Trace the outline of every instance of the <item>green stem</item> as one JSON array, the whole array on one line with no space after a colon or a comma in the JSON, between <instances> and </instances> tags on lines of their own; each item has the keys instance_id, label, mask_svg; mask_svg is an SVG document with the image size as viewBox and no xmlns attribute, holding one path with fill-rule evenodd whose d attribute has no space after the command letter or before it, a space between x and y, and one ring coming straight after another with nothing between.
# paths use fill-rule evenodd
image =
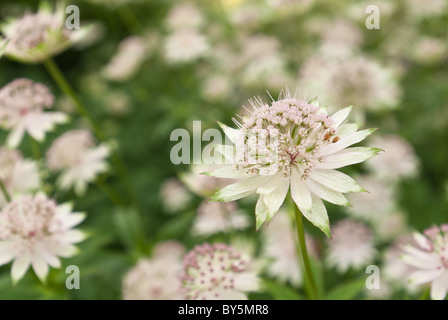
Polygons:
<instances>
[{"instance_id":1,"label":"green stem","mask_svg":"<svg viewBox=\"0 0 448 320\"><path fill-rule=\"evenodd\" d=\"M55 62L50 58L43 63L51 76L63 93L73 101L78 113L88 121L94 133L100 141L104 142L107 138L99 126L84 106L76 94ZM121 158L118 154L118 150L114 150L116 151L111 155L111 159L116 167L119 175L132 203L138 208L138 202L129 180L125 166Z\"/></svg>"},{"instance_id":2,"label":"green stem","mask_svg":"<svg viewBox=\"0 0 448 320\"><path fill-rule=\"evenodd\" d=\"M35 139L34 138L30 136L28 136L29 138L32 151L33 156L36 161L40 160L41 159L41 155L39 146Z\"/></svg>"},{"instance_id":3,"label":"green stem","mask_svg":"<svg viewBox=\"0 0 448 320\"><path fill-rule=\"evenodd\" d=\"M11 198L2 180L0 178L0 188L4 196L8 203L9 202L11 201Z\"/></svg>"},{"instance_id":4,"label":"green stem","mask_svg":"<svg viewBox=\"0 0 448 320\"><path fill-rule=\"evenodd\" d=\"M105 136L100 127L96 123L85 107L83 105L80 100L53 59L49 58L44 63L44 65L53 79L59 87L64 94L72 100L78 113L88 121L93 130L95 134L101 141L105 141Z\"/></svg>"},{"instance_id":5,"label":"green stem","mask_svg":"<svg viewBox=\"0 0 448 320\"><path fill-rule=\"evenodd\" d=\"M53 59L49 58L44 63L44 65L55 82L66 96L72 100L75 105L77 112L88 121L94 133L100 141L104 142L106 140L106 136L85 107ZM119 176L131 202L138 211L141 216L142 212L138 200L129 180L125 164L119 154L117 149L111 156L111 160L117 170Z\"/></svg>"},{"instance_id":6,"label":"green stem","mask_svg":"<svg viewBox=\"0 0 448 320\"><path fill-rule=\"evenodd\" d=\"M113 204L119 207L123 206L123 201L120 196L119 194L109 187L109 186L98 179L96 182L96 184L101 191L110 199Z\"/></svg>"},{"instance_id":7,"label":"green stem","mask_svg":"<svg viewBox=\"0 0 448 320\"><path fill-rule=\"evenodd\" d=\"M297 206L294 203L294 208L295 216L297 231L299 242L300 250L304 267L305 267L305 277L308 282L311 292L311 299L316 300L320 300L319 295L316 283L314 279L312 270L307 250L303 224L302 214Z\"/></svg>"},{"instance_id":8,"label":"green stem","mask_svg":"<svg viewBox=\"0 0 448 320\"><path fill-rule=\"evenodd\" d=\"M430 292L430 288L426 288L428 289L425 289L421 296L420 295L419 300L427 300L428 296L429 298Z\"/></svg>"},{"instance_id":9,"label":"green stem","mask_svg":"<svg viewBox=\"0 0 448 320\"><path fill-rule=\"evenodd\" d=\"M140 22L135 15L133 11L128 4L117 9L120 18L130 33L134 33L139 31L142 30L142 26Z\"/></svg>"}]
</instances>

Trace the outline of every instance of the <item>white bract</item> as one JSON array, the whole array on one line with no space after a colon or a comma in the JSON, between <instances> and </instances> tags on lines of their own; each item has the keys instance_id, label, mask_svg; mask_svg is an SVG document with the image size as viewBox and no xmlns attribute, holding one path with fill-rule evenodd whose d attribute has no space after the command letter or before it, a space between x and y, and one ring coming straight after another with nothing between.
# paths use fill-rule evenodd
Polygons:
<instances>
[{"instance_id":1,"label":"white bract","mask_svg":"<svg viewBox=\"0 0 448 320\"><path fill-rule=\"evenodd\" d=\"M12 196L19 194L26 194L39 188L40 180L36 162L26 159L24 159L20 151L3 147L0 150L0 178L8 194ZM7 202L3 193L0 193L0 207L3 207Z\"/></svg>"},{"instance_id":2,"label":"white bract","mask_svg":"<svg viewBox=\"0 0 448 320\"><path fill-rule=\"evenodd\" d=\"M58 185L64 190L69 190L72 186L77 194L83 194L87 187L88 183L93 182L98 175L105 172L108 168L106 159L110 154L110 148L104 144L95 147L95 140L89 131L85 130L73 130L67 132L55 140L47 152L47 165L50 170L62 172L58 180Z\"/></svg>"},{"instance_id":3,"label":"white bract","mask_svg":"<svg viewBox=\"0 0 448 320\"><path fill-rule=\"evenodd\" d=\"M61 1L54 12L50 5L44 1L41 5L37 13L27 13L22 17L15 19L11 19L0 26L0 30L9 41L5 54L10 58L25 63L39 63L44 61L49 58L62 52L88 35L90 31L90 27L86 26L79 29L70 30L66 28L65 23L66 18L64 5Z\"/></svg>"},{"instance_id":4,"label":"white bract","mask_svg":"<svg viewBox=\"0 0 448 320\"><path fill-rule=\"evenodd\" d=\"M351 268L356 269L365 268L373 259L376 253L371 230L364 224L359 222L347 219L345 219L338 222L335 226L333 232L333 239L327 239L328 249L327 261L329 265L334 266L341 274L347 271Z\"/></svg>"},{"instance_id":5,"label":"white bract","mask_svg":"<svg viewBox=\"0 0 448 320\"><path fill-rule=\"evenodd\" d=\"M414 239L418 245L414 246L409 245L402 247L405 253L402 257L403 261L418 270L411 275L409 280L413 284L431 283L431 298L434 300L444 300L448 291L448 224L444 224L439 227L435 226L425 230L424 235L419 233L414 233Z\"/></svg>"},{"instance_id":6,"label":"white bract","mask_svg":"<svg viewBox=\"0 0 448 320\"><path fill-rule=\"evenodd\" d=\"M40 142L44 140L46 132L53 129L54 125L66 122L68 118L63 112L45 112L44 110L52 107L54 102L54 97L45 85L34 82L28 79L16 79L0 89L0 126L5 129L10 131L6 141L7 146L14 148L21 144L25 131L36 140Z\"/></svg>"},{"instance_id":7,"label":"white bract","mask_svg":"<svg viewBox=\"0 0 448 320\"><path fill-rule=\"evenodd\" d=\"M72 228L84 220L85 214L72 212L72 207L69 203L60 205L53 200L47 198L43 193L35 196L25 196L14 200L6 205L0 212L0 266L13 260L11 275L14 283L20 280L31 265L39 279L44 282L49 271L49 266L60 269L61 263L58 257L71 257L78 251L74 244L82 241L86 237L81 231Z\"/></svg>"},{"instance_id":8,"label":"white bract","mask_svg":"<svg viewBox=\"0 0 448 320\"><path fill-rule=\"evenodd\" d=\"M248 111L248 115L242 117L242 123L236 122L240 129L234 129L221 124L224 131L234 145L217 145L215 151L221 153L231 165L225 166L206 174L217 177L241 179L240 181L230 185L211 196L211 201L233 201L255 193L259 195L255 210L257 230L266 221L271 220L283 203L289 191L295 203L306 218L330 237L330 225L323 199L338 205L348 206L349 204L343 193L365 191L352 178L336 169L364 161L378 153L381 149L365 147L348 147L361 141L376 129L358 130L360 124L344 123L350 112L350 107L343 109L331 116L317 106L306 101L298 99L287 91L278 101L273 101L270 106L260 100L252 101L253 111Z\"/></svg>"}]
</instances>

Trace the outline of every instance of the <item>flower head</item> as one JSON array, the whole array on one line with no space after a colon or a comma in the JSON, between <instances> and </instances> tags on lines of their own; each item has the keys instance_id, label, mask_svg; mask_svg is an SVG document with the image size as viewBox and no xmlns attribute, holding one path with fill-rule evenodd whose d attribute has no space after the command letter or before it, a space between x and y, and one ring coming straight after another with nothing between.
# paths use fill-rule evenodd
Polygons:
<instances>
[{"instance_id":1,"label":"flower head","mask_svg":"<svg viewBox=\"0 0 448 320\"><path fill-rule=\"evenodd\" d=\"M183 298L180 288L179 272L181 271L182 265L181 255L185 250L181 243L174 242L163 242L158 244L154 249L154 253L152 258L142 260L124 276L122 289L123 299L128 300L179 300ZM170 249L174 249L175 254L170 254Z\"/></svg>"},{"instance_id":2,"label":"flower head","mask_svg":"<svg viewBox=\"0 0 448 320\"><path fill-rule=\"evenodd\" d=\"M168 62L175 63L184 63L192 61L198 59L202 57L206 54L209 49L209 45L205 36L195 30L184 29L186 30L178 30L167 38L164 44L165 57Z\"/></svg>"},{"instance_id":3,"label":"flower head","mask_svg":"<svg viewBox=\"0 0 448 320\"><path fill-rule=\"evenodd\" d=\"M328 249L328 253L327 260L330 265L335 267L341 273L345 272L350 268L358 269L366 266L370 262L372 261L376 252L374 246L372 232L365 224L351 220L346 219L337 223L333 229L333 239L327 239Z\"/></svg>"},{"instance_id":4,"label":"flower head","mask_svg":"<svg viewBox=\"0 0 448 320\"><path fill-rule=\"evenodd\" d=\"M16 79L0 89L0 125L5 129L11 131L7 138L7 145L10 147L17 147L20 143L25 132L38 141L43 141L45 137L46 132L51 130L57 124L65 122L67 118L65 114L60 112L44 112L44 110L52 107L54 102L54 97L45 85L26 79Z\"/></svg>"},{"instance_id":5,"label":"flower head","mask_svg":"<svg viewBox=\"0 0 448 320\"><path fill-rule=\"evenodd\" d=\"M21 152L17 150L2 147L0 150L0 179L5 187L6 191L11 195L20 194L25 194L35 190L39 187L40 181L37 166L35 162L23 158ZM0 193L0 207L3 207L6 203L3 193Z\"/></svg>"},{"instance_id":6,"label":"flower head","mask_svg":"<svg viewBox=\"0 0 448 320\"><path fill-rule=\"evenodd\" d=\"M53 200L41 194L34 196L26 196L14 200L6 205L0 212L0 266L13 260L11 272L13 281L16 282L21 279L31 265L41 281L45 281L50 266L58 269L61 265L59 257L72 257L77 250L74 244L83 240L85 236L82 232L72 228L84 220L84 214L72 212L72 208L70 204L59 205Z\"/></svg>"},{"instance_id":7,"label":"flower head","mask_svg":"<svg viewBox=\"0 0 448 320\"><path fill-rule=\"evenodd\" d=\"M138 72L142 64L147 57L147 46L145 43L145 39L137 36L132 36L121 41L117 53L105 68L103 73L106 78L113 81L125 81L129 79Z\"/></svg>"},{"instance_id":8,"label":"flower head","mask_svg":"<svg viewBox=\"0 0 448 320\"><path fill-rule=\"evenodd\" d=\"M377 146L385 151L381 157L377 157L368 162L367 165L378 178L388 181L396 181L401 178L412 177L417 174L419 162L417 157L411 144L399 136L387 135L388 136L379 137L371 141Z\"/></svg>"},{"instance_id":9,"label":"flower head","mask_svg":"<svg viewBox=\"0 0 448 320\"><path fill-rule=\"evenodd\" d=\"M98 174L105 172L108 166L105 160L110 153L109 148L103 144L95 148L95 140L89 131L85 130L73 130L65 133L54 141L47 152L47 165L50 170L55 171L62 171L58 181L60 187L65 190L70 189L72 186L78 194L84 194L88 183L94 181Z\"/></svg>"},{"instance_id":10,"label":"flower head","mask_svg":"<svg viewBox=\"0 0 448 320\"><path fill-rule=\"evenodd\" d=\"M185 256L182 275L181 274L182 285L187 299L200 300L200 299L215 300L231 299L232 300L243 300L247 299L246 292L259 290L259 281L256 274L250 271L249 266L250 260L232 247L225 244L215 244L211 245L206 243L197 246Z\"/></svg>"},{"instance_id":11,"label":"flower head","mask_svg":"<svg viewBox=\"0 0 448 320\"><path fill-rule=\"evenodd\" d=\"M259 100L252 103L254 110L242 118L242 123L236 122L240 129L233 129L221 124L223 129L235 146L217 145L215 151L223 154L233 164L205 174L217 177L243 179L238 182L230 185L213 195L211 201L231 201L239 199L256 192L260 196L255 209L257 230L265 221L270 220L280 208L290 188L292 198L305 217L330 237L328 216L322 199L338 205L349 205L343 193L365 191L353 179L335 169L364 161L381 151L376 148L348 147L359 142L372 133L375 129L357 131L359 126L355 124L343 123L350 112L350 106L330 116L314 104L293 97L287 92L283 97L269 105Z\"/></svg>"},{"instance_id":12,"label":"flower head","mask_svg":"<svg viewBox=\"0 0 448 320\"><path fill-rule=\"evenodd\" d=\"M360 121L364 121L365 111L374 111L395 108L398 104L401 93L396 78L395 72L364 56L354 56L350 55L341 57L332 57L319 55L312 57L303 63L299 76L303 86L314 92L319 92L320 99L326 104L340 106L351 104L355 106L354 112Z\"/></svg>"},{"instance_id":13,"label":"flower head","mask_svg":"<svg viewBox=\"0 0 448 320\"><path fill-rule=\"evenodd\" d=\"M404 262L417 269L410 277L410 282L416 284L431 283L431 298L434 300L444 300L448 291L448 224L444 224L439 227L434 226L425 230L424 234L414 233L414 239L417 243L417 246L408 245L403 247L405 253L402 257Z\"/></svg>"},{"instance_id":14,"label":"flower head","mask_svg":"<svg viewBox=\"0 0 448 320\"><path fill-rule=\"evenodd\" d=\"M238 210L237 205L232 203L202 202L197 211L197 215L193 227L193 234L198 235L210 235L216 233L232 230L245 229L249 224L248 217L240 210Z\"/></svg>"},{"instance_id":15,"label":"flower head","mask_svg":"<svg viewBox=\"0 0 448 320\"><path fill-rule=\"evenodd\" d=\"M5 53L9 57L24 63L39 63L49 58L62 52L86 36L90 30L89 26L78 30L69 30L65 25L65 8L63 4L59 5L54 12L47 2L42 2L38 13L27 13L20 18L12 19L8 22L2 25L0 28L6 38L10 40Z\"/></svg>"},{"instance_id":16,"label":"flower head","mask_svg":"<svg viewBox=\"0 0 448 320\"><path fill-rule=\"evenodd\" d=\"M185 208L192 198L192 195L188 191L177 178L169 178L162 183L160 190L160 197L162 201L165 210L169 213L175 213Z\"/></svg>"}]
</instances>

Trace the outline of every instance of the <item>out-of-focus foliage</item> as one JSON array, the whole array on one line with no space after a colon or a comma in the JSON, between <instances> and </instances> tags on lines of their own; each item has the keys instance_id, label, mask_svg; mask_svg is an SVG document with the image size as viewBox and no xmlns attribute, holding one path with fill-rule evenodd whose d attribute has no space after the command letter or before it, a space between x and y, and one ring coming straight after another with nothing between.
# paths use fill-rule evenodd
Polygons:
<instances>
[{"instance_id":1,"label":"out-of-focus foliage","mask_svg":"<svg viewBox=\"0 0 448 320\"><path fill-rule=\"evenodd\" d=\"M254 201L240 201L236 209L248 222L242 228L214 233L194 232L198 209L211 194L196 191L185 177L192 169L186 165L172 165L169 152L175 143L170 141L170 133L177 128L192 130L192 120L201 120L202 130L217 127L215 119L230 125L235 114L242 114L249 98L259 95L268 100L267 89L275 99L282 88L288 86L292 91L297 86L304 97L316 96L333 111L343 107L329 90L345 85L337 95L366 98L353 101L356 121L365 122L364 128L378 127L377 137L397 136L410 145L404 148L417 160L415 172L392 181L382 181L373 165L359 165L349 168L350 173L381 180L385 187L372 187L383 193L386 187L392 189L391 204L379 196L380 206L367 206L368 220L356 215L356 206L348 210L327 204L332 226L348 214L369 224L373 231L377 253L370 263L383 266L383 253L397 236L448 222L448 202L446 189L448 178L448 5L435 12L423 12L424 1L377 1L380 9L380 29L367 30L365 8L376 1L316 1L249 0L185 1L148 0L120 1L79 0L66 3L79 5L82 26L88 23L95 23L91 38L56 57L56 61L92 115L123 157L140 210L117 207L103 194L102 185L124 194L125 190L116 172L103 174L80 198L73 191L63 192L54 188L55 178L51 175L43 189L59 202L73 201L76 209L87 213L87 218L80 226L90 236L79 245L80 253L72 258L63 260L62 269L52 269L46 285L42 284L31 270L16 286L12 286L9 265L0 267L0 299L121 299L123 277L140 259L152 256L153 247L163 241L178 240L189 249L205 241L231 243L239 237L252 244L254 255L261 259L264 253L264 232L255 232ZM323 262L328 251L324 237L307 222L307 232L315 239L318 252L314 266L323 296L330 298L373 298L364 290L365 268L341 274ZM57 127L39 147L43 155L55 139L68 130L88 127L40 64L28 65L12 61L3 56L0 60L0 87L17 78L28 78L47 85L57 98L56 109L70 114L71 122ZM248 297L255 299L299 299L305 297L307 287L277 280L268 270L271 260L263 259L263 290ZM0 2L0 19L4 21L37 10L38 2L21 0ZM81 274L81 290L67 290L65 268L69 265L79 266ZM376 231L385 229L397 210L402 218L403 233L384 237ZM419 291L410 293L400 288L396 290L391 288L388 297L400 299L419 296ZM32 146L26 140L20 147L26 157L33 158ZM181 5L189 5L197 10L198 18L192 12L172 12ZM163 193L163 184L174 178L179 180L181 191L170 185ZM123 49L130 36L135 37L134 48ZM1 141L5 141L8 132L1 131ZM386 155L395 153L395 148L385 150ZM391 207L384 213L379 213L387 204ZM380 222L370 217L381 214ZM42 171L46 174L45 164L41 162ZM360 199L360 206L370 200Z\"/></svg>"}]
</instances>

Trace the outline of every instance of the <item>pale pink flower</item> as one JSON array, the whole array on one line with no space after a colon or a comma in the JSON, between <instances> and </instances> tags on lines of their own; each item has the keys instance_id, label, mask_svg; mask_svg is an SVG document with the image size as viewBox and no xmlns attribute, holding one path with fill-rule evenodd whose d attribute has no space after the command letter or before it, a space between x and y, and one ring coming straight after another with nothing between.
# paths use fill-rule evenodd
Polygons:
<instances>
[{"instance_id":1,"label":"pale pink flower","mask_svg":"<svg viewBox=\"0 0 448 320\"><path fill-rule=\"evenodd\" d=\"M204 21L203 17L201 13L195 6L188 4L179 4L172 8L168 15L166 19L166 23L168 27L175 30L184 29L190 29L188 28L194 29L198 28L202 25Z\"/></svg>"},{"instance_id":2,"label":"pale pink flower","mask_svg":"<svg viewBox=\"0 0 448 320\"><path fill-rule=\"evenodd\" d=\"M20 151L3 147L0 150L0 179L9 195L27 194L39 188L40 180L37 166L35 162L27 159L24 159ZM6 203L3 193L0 192L0 207L3 207Z\"/></svg>"},{"instance_id":3,"label":"pale pink flower","mask_svg":"<svg viewBox=\"0 0 448 320\"><path fill-rule=\"evenodd\" d=\"M445 39L441 39L432 37L423 37L417 41L417 43L413 45L413 50L412 57L417 61L424 64L430 64L439 63L448 56L448 46Z\"/></svg>"},{"instance_id":4,"label":"pale pink flower","mask_svg":"<svg viewBox=\"0 0 448 320\"><path fill-rule=\"evenodd\" d=\"M336 106L353 105L355 114L360 121L364 121L365 111L373 111L391 109L397 107L400 100L401 94L397 79L396 72L392 69L381 65L375 61L363 56L356 56L332 57L320 55L314 55L304 62L300 70L299 75L300 84L310 92L319 95L319 99L325 104Z\"/></svg>"},{"instance_id":5,"label":"pale pink flower","mask_svg":"<svg viewBox=\"0 0 448 320\"><path fill-rule=\"evenodd\" d=\"M246 292L257 291L259 288L259 280L255 272L251 271L250 266L250 258L242 254L232 247L225 244L215 244L211 245L207 243L197 246L185 256L183 264L183 271L181 275L182 286L186 299L199 300L247 300Z\"/></svg>"},{"instance_id":6,"label":"pale pink flower","mask_svg":"<svg viewBox=\"0 0 448 320\"><path fill-rule=\"evenodd\" d=\"M52 171L61 172L58 181L58 185L64 190L69 190L72 186L77 194L84 194L88 184L94 181L98 175L105 172L108 168L106 160L110 153L110 148L103 144L95 147L95 140L89 130L73 130L65 133L55 140L47 151L47 158L46 160L48 168Z\"/></svg>"},{"instance_id":7,"label":"pale pink flower","mask_svg":"<svg viewBox=\"0 0 448 320\"><path fill-rule=\"evenodd\" d=\"M159 243L154 249L153 257L141 260L126 274L123 280L122 293L124 300L180 300L184 297L181 291L181 283L179 277L182 267L181 255L185 250L182 244L173 241ZM174 253L169 251L174 248Z\"/></svg>"},{"instance_id":8,"label":"pale pink flower","mask_svg":"<svg viewBox=\"0 0 448 320\"><path fill-rule=\"evenodd\" d=\"M31 265L39 279L44 282L49 271L49 266L59 269L61 265L59 257L72 257L77 251L74 244L82 241L85 237L81 231L72 228L84 220L84 214L72 212L72 205L67 203L59 205L53 200L41 194L34 196L25 196L14 200L6 205L0 212L0 266L13 260L11 275L14 283L21 279Z\"/></svg>"},{"instance_id":9,"label":"pale pink flower","mask_svg":"<svg viewBox=\"0 0 448 320\"><path fill-rule=\"evenodd\" d=\"M347 212L352 216L366 221L371 221L383 219L396 208L396 192L392 186L373 176L369 175L356 176L356 181L370 192L350 194L347 197L352 206L347 208ZM379 157L383 157L383 153L379 156Z\"/></svg>"},{"instance_id":10,"label":"pale pink flower","mask_svg":"<svg viewBox=\"0 0 448 320\"><path fill-rule=\"evenodd\" d=\"M82 28L70 30L65 26L66 17L65 12L65 7L63 3L59 3L54 12L47 2L42 2L38 12L36 13L26 13L23 17L16 19L11 19L0 27L1 31L9 41L5 54L12 59L20 61L24 63L39 63L62 52L81 40L89 34L90 30L90 26L83 26Z\"/></svg>"},{"instance_id":11,"label":"pale pink flower","mask_svg":"<svg viewBox=\"0 0 448 320\"><path fill-rule=\"evenodd\" d=\"M357 269L365 268L370 262L372 262L376 254L371 230L365 224L348 219L345 219L338 222L333 229L333 239L327 239L328 250L327 261L329 265L335 267L338 272L342 273L347 272L350 268Z\"/></svg>"},{"instance_id":12,"label":"pale pink flower","mask_svg":"<svg viewBox=\"0 0 448 320\"><path fill-rule=\"evenodd\" d=\"M247 228L250 224L248 215L247 217L241 209L240 211L235 203L221 203L204 201L200 205L197 211L197 215L193 225L192 233L195 235L210 235L221 232L227 232L231 230L237 230Z\"/></svg>"},{"instance_id":13,"label":"pale pink flower","mask_svg":"<svg viewBox=\"0 0 448 320\"><path fill-rule=\"evenodd\" d=\"M52 130L55 124L63 123L67 121L66 115L61 112L44 112L44 110L52 107L54 102L54 97L45 85L26 79L16 79L0 89L0 125L5 129L10 131L6 143L8 146L13 148L18 146L22 140L25 132L41 143L44 140L46 132Z\"/></svg>"},{"instance_id":14,"label":"pale pink flower","mask_svg":"<svg viewBox=\"0 0 448 320\"><path fill-rule=\"evenodd\" d=\"M339 19L337 20L329 21L325 26L321 36L322 40L319 51L322 55L335 56L346 56L356 52L363 40L362 31L354 24L350 23L346 20Z\"/></svg>"},{"instance_id":15,"label":"pale pink flower","mask_svg":"<svg viewBox=\"0 0 448 320\"><path fill-rule=\"evenodd\" d=\"M198 195L204 197L209 197L222 188L233 181L232 179L220 179L201 174L206 171L212 171L220 167L216 165L210 165L199 164L195 165L190 165L190 170L179 175L181 180L189 190Z\"/></svg>"},{"instance_id":16,"label":"pale pink flower","mask_svg":"<svg viewBox=\"0 0 448 320\"><path fill-rule=\"evenodd\" d=\"M368 168L379 178L384 180L393 182L403 178L414 177L418 172L419 161L411 144L399 136L390 135L374 138L372 141L375 145L384 150L381 157L376 157L367 163Z\"/></svg>"},{"instance_id":17,"label":"pale pink flower","mask_svg":"<svg viewBox=\"0 0 448 320\"><path fill-rule=\"evenodd\" d=\"M383 267L382 266L383 273L387 281L396 287L400 288L404 287L407 292L414 293L419 290L418 286L409 282L409 277L418 269L404 262L402 258L403 254L403 246L416 246L417 244L414 239L411 235L404 235L397 238L386 250L384 254Z\"/></svg>"},{"instance_id":18,"label":"pale pink flower","mask_svg":"<svg viewBox=\"0 0 448 320\"><path fill-rule=\"evenodd\" d=\"M263 251L263 255L271 261L267 269L267 273L282 282L289 282L296 286L302 284L302 267L300 262L300 258L297 253L298 242L297 233L287 212L283 211L276 215L269 224L264 227L262 231L264 242ZM307 253L316 259L318 255L317 244L313 238L306 234Z\"/></svg>"},{"instance_id":19,"label":"pale pink flower","mask_svg":"<svg viewBox=\"0 0 448 320\"><path fill-rule=\"evenodd\" d=\"M205 56L210 48L207 40L205 36L195 30L181 29L167 37L164 44L164 52L165 58L168 62L173 63L185 63L193 61Z\"/></svg>"},{"instance_id":20,"label":"pale pink flower","mask_svg":"<svg viewBox=\"0 0 448 320\"><path fill-rule=\"evenodd\" d=\"M417 269L410 277L409 281L414 284L419 285L417 284L431 283L431 299L436 300L442 300L446 297L448 290L448 224L443 224L439 227L435 226L425 230L424 234L414 233L414 239L418 245L414 246L409 245L403 247L404 254L402 257L403 261Z\"/></svg>"},{"instance_id":21,"label":"pale pink flower","mask_svg":"<svg viewBox=\"0 0 448 320\"><path fill-rule=\"evenodd\" d=\"M226 134L235 145L216 145L215 152L223 154L227 162L231 164L205 174L217 177L241 179L240 181L230 185L213 195L210 200L226 202L237 200L254 193L260 195L255 209L257 230L266 221L270 220L278 212L290 189L292 198L305 217L330 237L330 227L326 209L321 199L343 206L350 205L342 193L365 191L351 177L336 170L342 167L364 161L378 153L381 149L364 147L346 148L361 141L376 129L358 131L359 125L344 122L352 108L346 108L330 116L316 105L292 96L288 92L270 105L259 100L252 103L253 111L249 110L247 115L242 118L242 123L235 121L240 129L234 129L220 124Z\"/></svg>"},{"instance_id":22,"label":"pale pink flower","mask_svg":"<svg viewBox=\"0 0 448 320\"><path fill-rule=\"evenodd\" d=\"M427 0L423 1L419 0L406 0L405 3L406 7L409 11L410 15L414 18L421 19L435 17L442 15L445 11L447 4L446 0Z\"/></svg>"},{"instance_id":23,"label":"pale pink flower","mask_svg":"<svg viewBox=\"0 0 448 320\"><path fill-rule=\"evenodd\" d=\"M127 81L137 73L141 67L142 63L147 59L147 46L144 38L136 36L130 36L120 42L117 52L108 64L103 70L103 74L106 79L119 82Z\"/></svg>"},{"instance_id":24,"label":"pale pink flower","mask_svg":"<svg viewBox=\"0 0 448 320\"><path fill-rule=\"evenodd\" d=\"M192 198L192 195L188 191L177 178L169 178L163 182L160 188L160 198L165 210L169 213L175 213L185 208Z\"/></svg>"}]
</instances>

